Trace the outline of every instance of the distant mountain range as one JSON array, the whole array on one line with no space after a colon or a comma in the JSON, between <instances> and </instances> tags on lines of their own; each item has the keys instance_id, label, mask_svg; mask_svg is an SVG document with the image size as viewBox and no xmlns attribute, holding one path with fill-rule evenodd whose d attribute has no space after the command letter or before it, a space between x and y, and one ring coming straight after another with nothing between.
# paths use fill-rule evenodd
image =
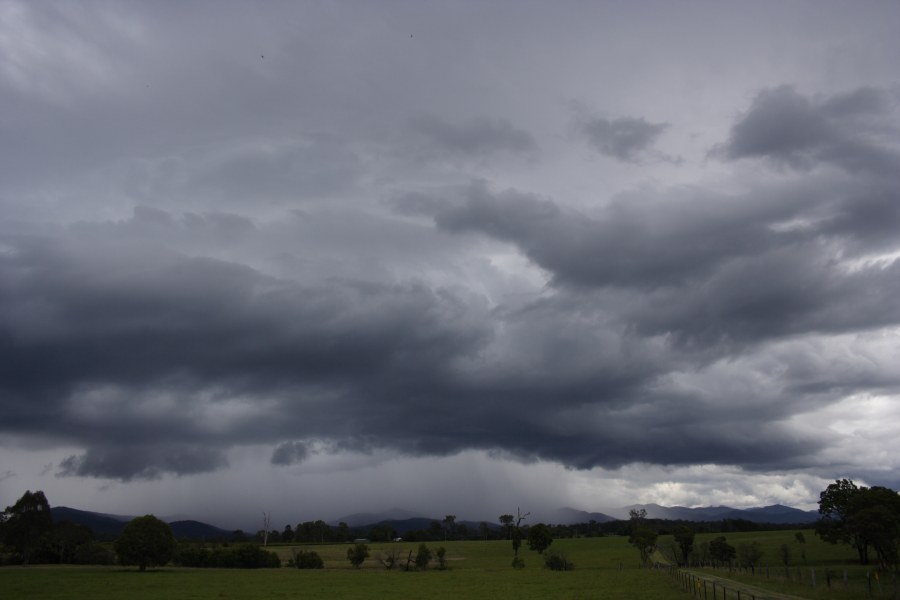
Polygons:
<instances>
[{"instance_id":1,"label":"distant mountain range","mask_svg":"<svg viewBox=\"0 0 900 600\"><path fill-rule=\"evenodd\" d=\"M667 507L654 504L638 504L608 511L615 515L598 512L589 512L567 507L531 515L526 523L544 522L559 525L568 525L593 521L600 523L628 519L629 510L647 510L647 518L656 519L696 521L720 521L726 519L740 519L761 524L807 524L816 521L820 515L815 511L806 511L782 505L739 509L723 506L690 508L686 507ZM401 535L411 530L427 530L433 521L441 522L443 518L431 518L407 509L395 508L387 511L376 513L358 513L345 516L329 523L335 526L340 522L344 522L354 529L366 530L378 525L388 525ZM113 539L119 536L132 516L114 515L79 510L67 507L52 507L51 511L54 521L66 520L89 527L99 539ZM231 538L234 533L199 521L182 519L169 521L176 539L206 540ZM465 524L471 531L476 531L482 522L459 520L456 524ZM489 527L495 530L501 527L495 519L487 522Z\"/></svg>"},{"instance_id":2,"label":"distant mountain range","mask_svg":"<svg viewBox=\"0 0 900 600\"><path fill-rule=\"evenodd\" d=\"M79 510L67 507L51 507L51 513L55 522L66 520L89 527L98 539L113 539L119 536L128 522L135 517L119 515L112 515ZM211 539L229 539L234 533L208 524L193 520L177 520L168 523L176 539L206 540Z\"/></svg>"},{"instance_id":3,"label":"distant mountain range","mask_svg":"<svg viewBox=\"0 0 900 600\"><path fill-rule=\"evenodd\" d=\"M632 509L646 509L648 518L693 521L717 521L727 519L741 519L757 523L782 524L802 524L814 522L819 518L819 513L815 511L806 511L778 504L764 507L757 507L745 509L736 509L724 506L688 508L684 507L666 507L655 504L625 506L620 512L619 518L628 519L628 511Z\"/></svg>"}]
</instances>

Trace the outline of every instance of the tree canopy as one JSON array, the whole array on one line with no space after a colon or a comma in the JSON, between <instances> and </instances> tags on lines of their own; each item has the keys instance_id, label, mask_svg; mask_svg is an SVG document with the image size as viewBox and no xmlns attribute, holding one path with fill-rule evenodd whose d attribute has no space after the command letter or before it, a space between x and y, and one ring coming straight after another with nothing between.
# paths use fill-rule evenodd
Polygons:
<instances>
[{"instance_id":1,"label":"tree canopy","mask_svg":"<svg viewBox=\"0 0 900 600\"><path fill-rule=\"evenodd\" d=\"M148 566L162 566L166 564L173 558L176 548L176 541L169 525L152 515L147 515L133 519L127 524L122 534L115 542L115 548L121 563L125 565L138 565L141 571L145 571Z\"/></svg>"},{"instance_id":2,"label":"tree canopy","mask_svg":"<svg viewBox=\"0 0 900 600\"><path fill-rule=\"evenodd\" d=\"M861 565L869 562L869 547L874 548L880 567L887 568L897 565L900 542L900 495L895 491L885 487L876 486L870 487L858 486L850 479L841 479L828 486L820 495L819 512L822 516L816 525L816 532L823 540L833 543L844 543L853 546L857 551Z\"/></svg>"},{"instance_id":3,"label":"tree canopy","mask_svg":"<svg viewBox=\"0 0 900 600\"><path fill-rule=\"evenodd\" d=\"M33 492L29 490L13 505L6 508L4 512L0 532L3 542L11 546L21 555L23 564L28 564L30 556L42 541L42 536L51 529L53 524L52 517L47 499L42 491Z\"/></svg>"}]
</instances>

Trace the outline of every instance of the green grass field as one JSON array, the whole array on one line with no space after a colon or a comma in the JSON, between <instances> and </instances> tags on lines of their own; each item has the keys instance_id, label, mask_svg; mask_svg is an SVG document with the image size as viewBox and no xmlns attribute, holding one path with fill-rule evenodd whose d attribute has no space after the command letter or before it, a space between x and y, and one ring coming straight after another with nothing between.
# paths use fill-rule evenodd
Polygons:
<instances>
[{"instance_id":1,"label":"green grass field","mask_svg":"<svg viewBox=\"0 0 900 600\"><path fill-rule=\"evenodd\" d=\"M218 570L169 568L143 573L119 567L34 566L0 568L0 596L12 599L87 599L126 598L135 600L164 598L173 600L225 598L236 599L322 598L335 599L377 598L482 599L488 600L565 598L641 599L690 598L673 579L662 572L639 568L638 553L621 537L555 540L550 550L562 550L575 565L574 572L553 572L544 568L540 556L524 547L520 552L527 566L522 571L511 568L512 551L508 541L431 543L428 547L446 546L449 570L420 572L386 571L377 560L378 555L396 547L404 556L419 545L412 543L370 544L371 556L360 569L352 568L346 558L347 544L304 546L281 545L269 547L287 561L294 548L314 549L325 559L325 570L307 571L288 568L265 570ZM749 585L808 598L851 598L863 596L835 588L826 591L824 584L814 590L807 583L782 581L774 574L768 579L719 570L709 574L744 582ZM795 556L803 569L828 567L839 570L855 558L849 548L824 544L807 531L806 560L804 565L797 550ZM779 546L786 542L797 548L793 532L765 532L726 535L730 544L758 540L765 551L764 563L769 562L774 571ZM672 539L663 536L659 542L663 550ZM851 567L856 574L865 573L858 567ZM698 542L714 537L703 535Z\"/></svg>"}]
</instances>

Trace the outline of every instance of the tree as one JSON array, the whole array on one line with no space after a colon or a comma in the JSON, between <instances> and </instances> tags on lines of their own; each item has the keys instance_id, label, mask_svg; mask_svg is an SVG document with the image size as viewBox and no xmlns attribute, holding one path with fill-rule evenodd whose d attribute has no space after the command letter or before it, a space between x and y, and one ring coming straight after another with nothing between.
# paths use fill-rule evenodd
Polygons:
<instances>
[{"instance_id":1,"label":"tree","mask_svg":"<svg viewBox=\"0 0 900 600\"><path fill-rule=\"evenodd\" d=\"M359 568L369 555L369 548L366 544L358 543L349 548L347 552L347 558L355 568Z\"/></svg>"},{"instance_id":2,"label":"tree","mask_svg":"<svg viewBox=\"0 0 900 600\"><path fill-rule=\"evenodd\" d=\"M853 481L846 479L837 480L820 493L819 512L822 516L816 524L816 533L824 540L833 544L846 543L854 547L857 551L861 564L868 564L868 543L864 538L860 537L858 532L854 531L848 520L851 499L859 493L860 489Z\"/></svg>"},{"instance_id":3,"label":"tree","mask_svg":"<svg viewBox=\"0 0 900 600\"><path fill-rule=\"evenodd\" d=\"M508 539L512 539L512 529L514 521L514 516L510 514L499 515L499 521L506 530Z\"/></svg>"},{"instance_id":4,"label":"tree","mask_svg":"<svg viewBox=\"0 0 900 600\"><path fill-rule=\"evenodd\" d=\"M115 548L121 563L125 565L135 564L139 566L140 571L145 571L148 566L163 566L171 560L176 550L176 541L168 524L151 515L146 515L134 519L126 525L121 536L115 542Z\"/></svg>"},{"instance_id":5,"label":"tree","mask_svg":"<svg viewBox=\"0 0 900 600\"><path fill-rule=\"evenodd\" d=\"M851 480L842 479L828 486L820 495L819 512L822 516L816 525L816 534L827 542L851 544L857 551L861 564L868 564L870 546L874 548L880 564L883 568L897 564L898 546L900 542L900 497L893 489L877 486L870 488L856 486Z\"/></svg>"},{"instance_id":6,"label":"tree","mask_svg":"<svg viewBox=\"0 0 900 600\"><path fill-rule=\"evenodd\" d=\"M292 528L290 524L286 524L280 538L285 542L289 543L293 541L294 537L294 533Z\"/></svg>"},{"instance_id":7,"label":"tree","mask_svg":"<svg viewBox=\"0 0 900 600\"><path fill-rule=\"evenodd\" d=\"M435 555L438 563L438 570L447 570L446 559L446 549L442 546L436 549Z\"/></svg>"},{"instance_id":8,"label":"tree","mask_svg":"<svg viewBox=\"0 0 900 600\"><path fill-rule=\"evenodd\" d=\"M721 564L730 563L736 556L736 551L734 547L727 543L725 536L720 536L710 541L709 548L710 557L715 561Z\"/></svg>"},{"instance_id":9,"label":"tree","mask_svg":"<svg viewBox=\"0 0 900 600\"><path fill-rule=\"evenodd\" d=\"M648 564L650 555L655 546L658 536L656 532L645 527L639 527L634 529L629 538L629 543L639 550L642 564Z\"/></svg>"},{"instance_id":10,"label":"tree","mask_svg":"<svg viewBox=\"0 0 900 600\"><path fill-rule=\"evenodd\" d=\"M536 551L541 554L552 544L553 540L552 534L550 528L541 522L529 528L527 537L530 550Z\"/></svg>"},{"instance_id":11,"label":"tree","mask_svg":"<svg viewBox=\"0 0 900 600\"><path fill-rule=\"evenodd\" d=\"M431 550L424 543L420 543L415 559L415 564L418 570L426 570L433 557Z\"/></svg>"},{"instance_id":12,"label":"tree","mask_svg":"<svg viewBox=\"0 0 900 600\"><path fill-rule=\"evenodd\" d=\"M42 537L52 528L52 517L49 504L43 492L37 491L33 493L29 490L13 505L6 508L0 533L4 542L12 547L21 555L23 563L27 565L32 552L39 547Z\"/></svg>"},{"instance_id":13,"label":"tree","mask_svg":"<svg viewBox=\"0 0 900 600\"><path fill-rule=\"evenodd\" d=\"M789 566L791 558L791 550L789 544L781 544L779 551L779 556L781 560L785 567Z\"/></svg>"},{"instance_id":14,"label":"tree","mask_svg":"<svg viewBox=\"0 0 900 600\"><path fill-rule=\"evenodd\" d=\"M445 524L444 539L446 540L449 533L452 540L455 529L456 516L451 514L444 517L443 522L444 526Z\"/></svg>"},{"instance_id":15,"label":"tree","mask_svg":"<svg viewBox=\"0 0 900 600\"><path fill-rule=\"evenodd\" d=\"M517 514L514 523L511 527L511 540L514 553L513 566L516 568L520 568L525 565L518 555L518 551L521 546L523 535L521 528L521 523L531 514L528 512L523 514L518 506L517 509Z\"/></svg>"},{"instance_id":16,"label":"tree","mask_svg":"<svg viewBox=\"0 0 900 600\"><path fill-rule=\"evenodd\" d=\"M739 544L737 548L737 556L739 563L746 567L750 567L753 572L760 562L763 555L763 551L760 543L756 541L753 541Z\"/></svg>"},{"instance_id":17,"label":"tree","mask_svg":"<svg viewBox=\"0 0 900 600\"><path fill-rule=\"evenodd\" d=\"M695 537L694 531L688 527L683 525L673 529L673 535L676 543L681 553L682 564L687 564L692 551Z\"/></svg>"},{"instance_id":18,"label":"tree","mask_svg":"<svg viewBox=\"0 0 900 600\"><path fill-rule=\"evenodd\" d=\"M271 514L264 511L262 511L263 517L263 522L264 526L262 532L263 530L262 542L263 540L263 547L267 546L271 523Z\"/></svg>"}]
</instances>

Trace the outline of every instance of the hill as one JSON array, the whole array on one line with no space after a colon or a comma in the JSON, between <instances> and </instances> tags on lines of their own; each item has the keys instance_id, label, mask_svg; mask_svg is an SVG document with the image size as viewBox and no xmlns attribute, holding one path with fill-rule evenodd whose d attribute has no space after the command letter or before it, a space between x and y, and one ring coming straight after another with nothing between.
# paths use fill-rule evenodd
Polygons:
<instances>
[{"instance_id":1,"label":"hill","mask_svg":"<svg viewBox=\"0 0 900 600\"><path fill-rule=\"evenodd\" d=\"M118 537L123 532L125 526L133 517L129 516L111 515L80 510L67 507L52 507L51 512L54 522L66 520L71 522L89 527L98 539L110 540ZM234 533L208 524L193 520L180 520L171 522L169 524L176 539L200 540L223 539L229 539Z\"/></svg>"}]
</instances>

